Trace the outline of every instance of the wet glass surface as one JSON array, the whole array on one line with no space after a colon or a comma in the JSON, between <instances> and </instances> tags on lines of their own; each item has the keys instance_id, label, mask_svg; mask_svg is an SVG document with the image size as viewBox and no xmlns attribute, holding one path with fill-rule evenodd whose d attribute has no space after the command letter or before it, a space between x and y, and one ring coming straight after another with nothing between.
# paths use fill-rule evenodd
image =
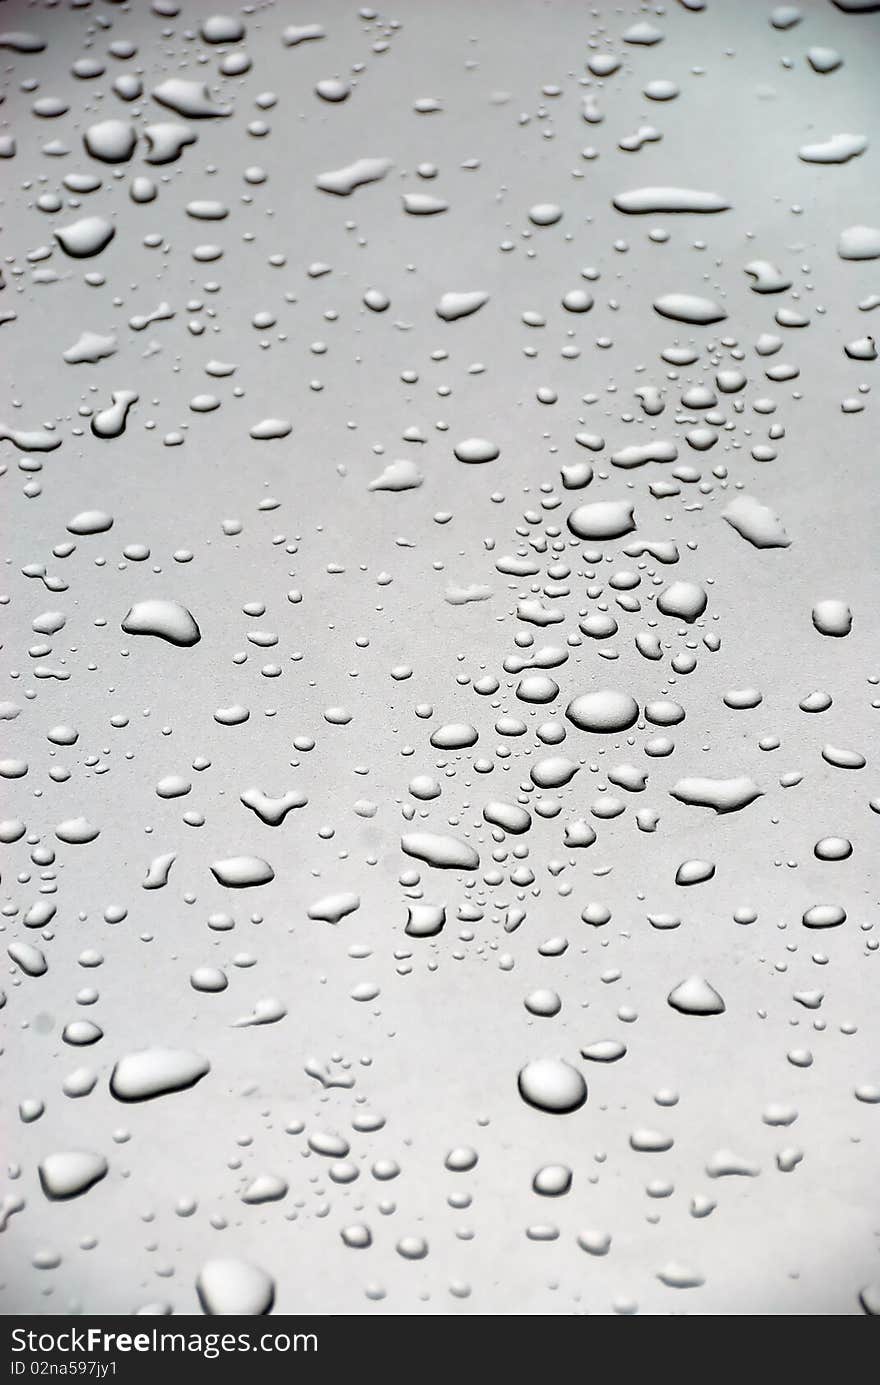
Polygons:
<instances>
[{"instance_id":1,"label":"wet glass surface","mask_svg":"<svg viewBox=\"0 0 880 1385\"><path fill-rule=\"evenodd\" d=\"M0 1195L2 1312L423 1314L851 1314L880 1312L877 1176L880 1068L877 980L880 652L874 319L880 321L880 205L876 147L880 13L857 0L713 0L655 5L411 0L394 13L342 4L28 4L7 0L1 7L3 216L2 613L3 1186Z\"/></svg>"}]
</instances>

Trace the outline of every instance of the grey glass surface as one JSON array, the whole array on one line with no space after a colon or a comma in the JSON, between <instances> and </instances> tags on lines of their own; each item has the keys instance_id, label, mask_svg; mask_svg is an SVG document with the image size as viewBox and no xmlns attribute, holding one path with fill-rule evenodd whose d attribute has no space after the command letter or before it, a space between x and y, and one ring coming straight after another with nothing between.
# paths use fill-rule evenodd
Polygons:
<instances>
[{"instance_id":1,"label":"grey glass surface","mask_svg":"<svg viewBox=\"0 0 880 1385\"><path fill-rule=\"evenodd\" d=\"M880 1312L880 1028L877 1003L878 517L874 320L880 321L877 6L821 0L774 8L757 0L587 6L558 0L410 0L392 14L338 2L257 4L223 13L210 3L30 4L0 5L2 216L3 844L2 1312L253 1312L345 1314L852 1314Z\"/></svg>"}]
</instances>

